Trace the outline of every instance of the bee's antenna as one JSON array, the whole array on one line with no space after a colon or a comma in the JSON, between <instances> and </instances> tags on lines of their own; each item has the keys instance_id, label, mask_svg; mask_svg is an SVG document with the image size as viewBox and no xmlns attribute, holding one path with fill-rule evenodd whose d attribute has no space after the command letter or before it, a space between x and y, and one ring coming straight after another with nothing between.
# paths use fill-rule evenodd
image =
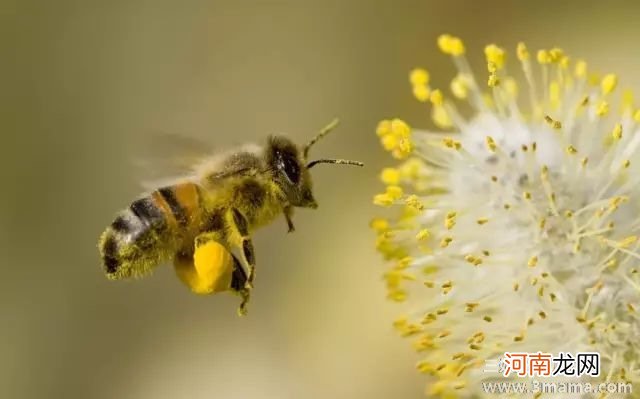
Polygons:
<instances>
[{"instance_id":1,"label":"bee's antenna","mask_svg":"<svg viewBox=\"0 0 640 399\"><path fill-rule=\"evenodd\" d=\"M350 160L340 159L318 159L320 160L315 160L307 164L307 169L311 168L317 164L321 163L338 164L350 165L359 166L365 166L362 162Z\"/></svg>"},{"instance_id":2,"label":"bee's antenna","mask_svg":"<svg viewBox=\"0 0 640 399\"><path fill-rule=\"evenodd\" d=\"M306 160L310 149L315 143L328 134L334 129L336 128L339 123L339 119L336 118L332 121L319 132L316 136L305 145L303 149L303 158Z\"/></svg>"}]
</instances>

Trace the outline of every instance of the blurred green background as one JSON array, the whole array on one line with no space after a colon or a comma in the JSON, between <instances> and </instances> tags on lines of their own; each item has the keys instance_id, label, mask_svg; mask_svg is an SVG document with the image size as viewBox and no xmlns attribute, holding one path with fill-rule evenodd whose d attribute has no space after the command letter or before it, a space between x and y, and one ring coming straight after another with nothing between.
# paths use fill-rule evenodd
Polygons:
<instances>
[{"instance_id":1,"label":"blurred green background","mask_svg":"<svg viewBox=\"0 0 640 399\"><path fill-rule=\"evenodd\" d=\"M435 86L445 87L455 72L448 58L437 53L434 38L445 31L465 38L471 63L484 74L483 46L494 41L512 50L518 40L526 40L531 48L561 46L573 55L588 57L591 66L620 73L623 87L640 87L637 13L640 3L591 2L439 1L89 1L20 1L0 3L0 179L0 263L2 270L0 297L0 398L419 398L424 384L412 365L417 359L407 343L397 338L389 324L398 310L386 301L380 276L385 267L375 252L367 223L375 211L369 199L378 188L377 173L390 159L379 147L373 130L379 118L401 116L414 126L429 127L428 112L411 98L406 72L415 65L429 66ZM313 171L319 210L297 212L295 234L287 236L284 219L255 235L259 274L248 318L236 317L237 298L229 296L201 297L191 295L178 281L169 267L159 268L151 278L127 283L106 281L101 270L95 241L105 225L141 191L129 159L137 144L161 130L203 139L220 148L262 139L269 133L286 132L302 143L336 115L344 121L337 133L313 149L315 155L345 157L366 161L366 170L321 167Z\"/></svg>"}]
</instances>

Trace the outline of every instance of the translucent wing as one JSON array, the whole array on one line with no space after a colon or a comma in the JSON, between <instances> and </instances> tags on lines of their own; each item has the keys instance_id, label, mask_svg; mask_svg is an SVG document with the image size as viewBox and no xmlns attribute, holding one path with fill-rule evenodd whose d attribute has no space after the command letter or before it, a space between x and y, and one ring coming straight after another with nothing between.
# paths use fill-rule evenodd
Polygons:
<instances>
[{"instance_id":1,"label":"translucent wing","mask_svg":"<svg viewBox=\"0 0 640 399\"><path fill-rule=\"evenodd\" d=\"M265 171L259 155L261 147L250 144L235 149L220 153L207 159L199 164L195 169L196 175L201 177L208 184L214 185L228 178L245 175L253 175Z\"/></svg>"},{"instance_id":2,"label":"translucent wing","mask_svg":"<svg viewBox=\"0 0 640 399\"><path fill-rule=\"evenodd\" d=\"M195 138L173 133L158 132L146 136L136 145L132 146L135 150L136 154L130 154L135 173L143 188L150 189L169 184L177 181L190 179L193 175L196 167L212 157L214 151L211 144Z\"/></svg>"}]
</instances>

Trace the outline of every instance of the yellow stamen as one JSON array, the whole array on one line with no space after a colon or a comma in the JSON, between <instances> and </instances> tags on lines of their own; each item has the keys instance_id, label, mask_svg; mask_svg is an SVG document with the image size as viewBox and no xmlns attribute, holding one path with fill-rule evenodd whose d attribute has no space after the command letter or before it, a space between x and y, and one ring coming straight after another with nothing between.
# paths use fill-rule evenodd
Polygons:
<instances>
[{"instance_id":1,"label":"yellow stamen","mask_svg":"<svg viewBox=\"0 0 640 399\"><path fill-rule=\"evenodd\" d=\"M429 99L431 94L427 86L425 85L414 85L412 88L412 92L414 96L418 101L423 102L427 102Z\"/></svg>"},{"instance_id":2,"label":"yellow stamen","mask_svg":"<svg viewBox=\"0 0 640 399\"><path fill-rule=\"evenodd\" d=\"M410 82L413 86L420 85L426 86L429 82L430 78L428 71L422 68L414 68L410 73L409 78Z\"/></svg>"},{"instance_id":3,"label":"yellow stamen","mask_svg":"<svg viewBox=\"0 0 640 399\"><path fill-rule=\"evenodd\" d=\"M426 239L430 237L430 233L428 229L421 229L416 235L416 239L419 241L421 241Z\"/></svg>"},{"instance_id":4,"label":"yellow stamen","mask_svg":"<svg viewBox=\"0 0 640 399\"><path fill-rule=\"evenodd\" d=\"M371 229L372 229L378 233L382 233L389 230L390 226L389 221L383 218L377 217L371 220L370 225Z\"/></svg>"},{"instance_id":5,"label":"yellow stamen","mask_svg":"<svg viewBox=\"0 0 640 399\"><path fill-rule=\"evenodd\" d=\"M443 105L444 100L442 92L438 89L432 91L430 95L430 99L431 103L435 106L439 106Z\"/></svg>"},{"instance_id":6,"label":"yellow stamen","mask_svg":"<svg viewBox=\"0 0 640 399\"><path fill-rule=\"evenodd\" d=\"M443 129L448 129L453 126L453 122L449 114L444 106L435 106L432 108L431 115L432 119L437 126Z\"/></svg>"},{"instance_id":7,"label":"yellow stamen","mask_svg":"<svg viewBox=\"0 0 640 399\"><path fill-rule=\"evenodd\" d=\"M555 129L558 130L562 128L562 123L559 121L555 120L548 115L545 115L544 120Z\"/></svg>"},{"instance_id":8,"label":"yellow stamen","mask_svg":"<svg viewBox=\"0 0 640 399\"><path fill-rule=\"evenodd\" d=\"M546 50L542 49L537 52L537 62L543 65L548 64L552 62L552 59L550 53Z\"/></svg>"},{"instance_id":9,"label":"yellow stamen","mask_svg":"<svg viewBox=\"0 0 640 399\"><path fill-rule=\"evenodd\" d=\"M386 194L388 195L395 200L399 199L403 196L403 191L401 187L395 185L391 185L386 188Z\"/></svg>"},{"instance_id":10,"label":"yellow stamen","mask_svg":"<svg viewBox=\"0 0 640 399\"><path fill-rule=\"evenodd\" d=\"M383 183L387 185L397 185L400 181L400 172L398 169L394 168L384 168L381 173L380 178Z\"/></svg>"},{"instance_id":11,"label":"yellow stamen","mask_svg":"<svg viewBox=\"0 0 640 399\"><path fill-rule=\"evenodd\" d=\"M616 75L614 74L608 74L603 77L603 78L601 82L601 86L602 92L605 95L609 94L615 90L617 83L618 80Z\"/></svg>"},{"instance_id":12,"label":"yellow stamen","mask_svg":"<svg viewBox=\"0 0 640 399\"><path fill-rule=\"evenodd\" d=\"M606 101L602 101L597 105L596 110L596 115L600 116L604 116L608 114L609 110L609 105Z\"/></svg>"},{"instance_id":13,"label":"yellow stamen","mask_svg":"<svg viewBox=\"0 0 640 399\"><path fill-rule=\"evenodd\" d=\"M437 41L439 49L444 53L450 55L455 56L459 56L465 54L465 49L464 44L461 39L455 37L448 34L444 34L439 36Z\"/></svg>"},{"instance_id":14,"label":"yellow stamen","mask_svg":"<svg viewBox=\"0 0 640 399\"><path fill-rule=\"evenodd\" d=\"M489 76L487 83L489 87L495 87L499 85L500 83L500 81L497 75L493 73Z\"/></svg>"},{"instance_id":15,"label":"yellow stamen","mask_svg":"<svg viewBox=\"0 0 640 399\"><path fill-rule=\"evenodd\" d=\"M461 148L462 147L460 142L456 140L449 138L444 138L443 141L443 145L444 143L445 147L457 150L460 150Z\"/></svg>"},{"instance_id":16,"label":"yellow stamen","mask_svg":"<svg viewBox=\"0 0 640 399\"><path fill-rule=\"evenodd\" d=\"M458 74L451 82L450 87L451 91L456 98L461 99L466 99L468 96L468 90L469 92L467 80L464 75Z\"/></svg>"},{"instance_id":17,"label":"yellow stamen","mask_svg":"<svg viewBox=\"0 0 640 399\"><path fill-rule=\"evenodd\" d=\"M406 200L406 204L411 207L419 211L420 211L424 210L424 206L420 200L417 195L410 195Z\"/></svg>"},{"instance_id":18,"label":"yellow stamen","mask_svg":"<svg viewBox=\"0 0 640 399\"><path fill-rule=\"evenodd\" d=\"M620 123L616 123L612 132L612 136L614 140L620 140L622 137L622 126Z\"/></svg>"},{"instance_id":19,"label":"yellow stamen","mask_svg":"<svg viewBox=\"0 0 640 399\"><path fill-rule=\"evenodd\" d=\"M517 45L517 49L516 50L518 59L521 61L525 61L529 59L530 55L525 43L521 42L520 41Z\"/></svg>"},{"instance_id":20,"label":"yellow stamen","mask_svg":"<svg viewBox=\"0 0 640 399\"><path fill-rule=\"evenodd\" d=\"M484 52L485 50L485 55L488 63L492 63L498 69L503 69L505 62L505 51L499 47L494 44L489 44L491 45L486 46Z\"/></svg>"},{"instance_id":21,"label":"yellow stamen","mask_svg":"<svg viewBox=\"0 0 640 399\"><path fill-rule=\"evenodd\" d=\"M387 135L391 133L391 121L389 120L383 120L378 123L376 130L376 134L380 137L386 136Z\"/></svg>"},{"instance_id":22,"label":"yellow stamen","mask_svg":"<svg viewBox=\"0 0 640 399\"><path fill-rule=\"evenodd\" d=\"M409 125L401 119L396 118L392 120L391 119L390 129L392 134L397 135L397 136L406 138L410 137L411 129Z\"/></svg>"},{"instance_id":23,"label":"yellow stamen","mask_svg":"<svg viewBox=\"0 0 640 399\"><path fill-rule=\"evenodd\" d=\"M441 241L440 243L440 247L443 248L445 248L449 246L449 245L453 240L453 238L451 237L444 237Z\"/></svg>"},{"instance_id":24,"label":"yellow stamen","mask_svg":"<svg viewBox=\"0 0 640 399\"><path fill-rule=\"evenodd\" d=\"M586 62L582 60L578 60L576 63L574 72L576 77L582 79L586 77L587 75L587 64Z\"/></svg>"}]
</instances>

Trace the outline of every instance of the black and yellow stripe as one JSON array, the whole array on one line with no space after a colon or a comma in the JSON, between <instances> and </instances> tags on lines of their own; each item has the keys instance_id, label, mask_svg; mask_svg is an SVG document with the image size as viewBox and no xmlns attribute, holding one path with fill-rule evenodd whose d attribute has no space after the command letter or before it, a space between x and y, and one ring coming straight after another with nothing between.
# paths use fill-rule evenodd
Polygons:
<instances>
[{"instance_id":1,"label":"black and yellow stripe","mask_svg":"<svg viewBox=\"0 0 640 399\"><path fill-rule=\"evenodd\" d=\"M104 268L107 274L112 274L116 272L118 268L119 264L118 255L117 257L118 245L115 236L111 234L107 234L101 244L101 250L103 261Z\"/></svg>"},{"instance_id":2,"label":"black and yellow stripe","mask_svg":"<svg viewBox=\"0 0 640 399\"><path fill-rule=\"evenodd\" d=\"M178 224L180 226L185 227L188 221L186 211L183 207L178 200L176 193L177 188L171 187L165 187L156 191L162 198L165 202L169 208L174 219Z\"/></svg>"},{"instance_id":3,"label":"black and yellow stripe","mask_svg":"<svg viewBox=\"0 0 640 399\"><path fill-rule=\"evenodd\" d=\"M144 226L149 227L162 223L163 223L164 219L163 213L157 206L154 202L152 198L146 197L147 198L142 198L135 201L130 205L130 211L141 221Z\"/></svg>"},{"instance_id":4,"label":"black and yellow stripe","mask_svg":"<svg viewBox=\"0 0 640 399\"><path fill-rule=\"evenodd\" d=\"M144 275L159 263L169 260L175 253L176 238L189 236L189 232L195 225L200 215L201 192L198 186L192 183L183 183L177 185L169 186L158 189L147 196L136 200L127 209L120 213L102 235L99 245L105 271L108 277L115 279Z\"/></svg>"}]
</instances>

